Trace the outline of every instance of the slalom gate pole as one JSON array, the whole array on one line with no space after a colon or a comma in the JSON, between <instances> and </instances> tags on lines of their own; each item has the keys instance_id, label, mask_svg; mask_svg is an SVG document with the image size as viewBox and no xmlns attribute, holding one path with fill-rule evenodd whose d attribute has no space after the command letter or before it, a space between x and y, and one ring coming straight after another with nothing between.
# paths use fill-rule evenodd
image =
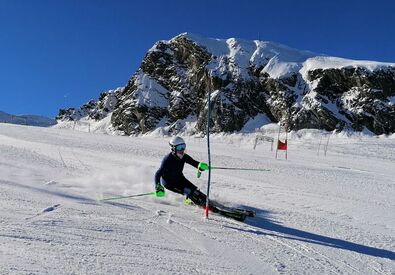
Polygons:
<instances>
[{"instance_id":1,"label":"slalom gate pole","mask_svg":"<svg viewBox=\"0 0 395 275\"><path fill-rule=\"evenodd\" d=\"M118 196L106 198L101 199L98 201L106 201L122 199L137 197L152 195L155 195L156 192L150 192L146 193L132 195L124 196Z\"/></svg>"},{"instance_id":2,"label":"slalom gate pole","mask_svg":"<svg viewBox=\"0 0 395 275\"><path fill-rule=\"evenodd\" d=\"M279 130L277 142L276 149L276 153L275 157L277 160L278 150L279 141L281 129L281 120L279 123Z\"/></svg>"},{"instance_id":3,"label":"slalom gate pole","mask_svg":"<svg viewBox=\"0 0 395 275\"><path fill-rule=\"evenodd\" d=\"M286 134L286 136L285 141L287 145L286 144L286 149L285 156L286 154L286 159L287 161L288 151L288 141L287 140L288 136L287 138L288 128L288 122L287 122L285 130Z\"/></svg>"},{"instance_id":4,"label":"slalom gate pole","mask_svg":"<svg viewBox=\"0 0 395 275\"><path fill-rule=\"evenodd\" d=\"M208 157L208 162L209 168L211 165L210 144L209 136L210 132L210 128L211 112L211 92L209 88L208 95L208 107L207 126L207 137ZM206 200L205 215L206 219L208 219L209 205L209 197L210 187L211 173L211 169L209 169L208 174L208 180L206 196Z\"/></svg>"},{"instance_id":5,"label":"slalom gate pole","mask_svg":"<svg viewBox=\"0 0 395 275\"><path fill-rule=\"evenodd\" d=\"M257 169L253 168L246 168L230 167L211 167L210 165L210 170L213 169L231 170L250 171L254 171L261 172L271 171L270 169L258 168Z\"/></svg>"}]
</instances>

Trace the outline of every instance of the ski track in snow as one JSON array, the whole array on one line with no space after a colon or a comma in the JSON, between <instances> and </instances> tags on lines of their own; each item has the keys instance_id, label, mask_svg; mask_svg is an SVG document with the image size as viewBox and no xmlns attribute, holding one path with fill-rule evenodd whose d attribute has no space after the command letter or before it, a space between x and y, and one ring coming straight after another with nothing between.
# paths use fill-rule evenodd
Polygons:
<instances>
[{"instance_id":1,"label":"ski track in snow","mask_svg":"<svg viewBox=\"0 0 395 275\"><path fill-rule=\"evenodd\" d=\"M261 272L266 273L271 273L275 270L266 267L264 263L259 261L259 259L255 259L255 255L252 255L248 252L244 251L240 251L236 248L232 247L218 239L215 235L211 235L203 231L186 224L185 222L181 222L174 214L169 213L169 218L165 224L162 219L160 226L166 229L171 234L175 236L173 237L179 238L189 246L192 246L204 252L210 254L212 258L222 259L220 260L226 263L223 266L230 269L222 271L228 274L233 274L235 269L238 273L250 274L256 274ZM163 211L157 216L162 216L168 212ZM150 212L153 212L147 208L142 207L144 209ZM228 268L231 266L235 266L234 268ZM250 265L252 262L256 262L254 264ZM227 252L232 250L232 253Z\"/></svg>"},{"instance_id":2,"label":"ski track in snow","mask_svg":"<svg viewBox=\"0 0 395 275\"><path fill-rule=\"evenodd\" d=\"M250 207L258 213L256 218L248 218L244 224L212 213L207 221L201 209L182 205L182 197L168 192L165 198L145 197L101 203L96 200L108 195L127 195L152 191L152 179L161 159L168 151L167 138L151 137L117 137L46 128L40 128L0 124L0 264L0 274L257 274L395 274L395 223L394 208L395 186L393 164L395 160L395 138L331 137L327 155L317 154L319 140L308 136L290 140L289 160L285 162L281 151L277 161L267 144L260 144L254 151L248 137L212 138L212 161L215 166L270 168L270 172L261 173L240 171L213 171L211 197L226 204ZM188 152L198 160L206 160L205 141L197 138L187 138ZM189 179L205 191L206 178L196 179L195 169L186 165L184 172Z\"/></svg>"},{"instance_id":3,"label":"ski track in snow","mask_svg":"<svg viewBox=\"0 0 395 275\"><path fill-rule=\"evenodd\" d=\"M255 228L243 225L237 224L241 227L234 230L238 230L250 232L258 232L254 234L261 235L265 236L262 238L257 237L252 234L243 234L247 237L252 239L257 242L267 245L267 241L263 239L268 239L273 241L279 244L282 251L285 248L291 250L291 253L296 253L300 257L310 260L324 269L323 272L329 272L332 274L346 273L350 272L352 275L355 271L357 273L361 272L359 269L346 262L336 259L335 257L331 258L314 249L313 248L303 244L302 242L294 242L286 241L287 236L275 236L259 231ZM345 266L346 270L342 270Z\"/></svg>"}]
</instances>

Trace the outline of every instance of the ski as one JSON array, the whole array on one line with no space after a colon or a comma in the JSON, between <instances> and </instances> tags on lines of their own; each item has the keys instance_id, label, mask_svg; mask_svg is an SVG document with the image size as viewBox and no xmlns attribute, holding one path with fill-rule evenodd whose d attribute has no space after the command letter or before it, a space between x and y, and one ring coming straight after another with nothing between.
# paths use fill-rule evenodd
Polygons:
<instances>
[{"instance_id":1,"label":"ski","mask_svg":"<svg viewBox=\"0 0 395 275\"><path fill-rule=\"evenodd\" d=\"M210 200L209 205L209 210L220 215L235 219L239 221L244 221L248 217L255 217L255 212L251 210L226 206L222 204L212 200ZM200 207L205 208L206 199L206 195L199 190L195 190L188 195L186 199L184 199L184 205L195 205Z\"/></svg>"},{"instance_id":2,"label":"ski","mask_svg":"<svg viewBox=\"0 0 395 275\"><path fill-rule=\"evenodd\" d=\"M229 209L218 207L220 206L211 206L210 209L212 212L226 217L234 219L238 221L243 221L245 220L247 216L246 214L239 211L233 211Z\"/></svg>"},{"instance_id":3,"label":"ski","mask_svg":"<svg viewBox=\"0 0 395 275\"><path fill-rule=\"evenodd\" d=\"M253 217L255 216L255 212L251 210L236 208L225 206L216 202L212 201L210 203L209 210L217 214L230 218L240 221L244 221L247 217ZM192 201L188 200L184 200L184 204L190 206L197 205L192 202ZM199 206L203 208L205 207L203 206Z\"/></svg>"},{"instance_id":4,"label":"ski","mask_svg":"<svg viewBox=\"0 0 395 275\"><path fill-rule=\"evenodd\" d=\"M256 212L252 210L244 209L240 208L236 208L236 210L244 213L249 217L254 217L256 216Z\"/></svg>"},{"instance_id":5,"label":"ski","mask_svg":"<svg viewBox=\"0 0 395 275\"><path fill-rule=\"evenodd\" d=\"M220 205L220 208L224 209L231 212L236 212L244 214L248 217L255 217L256 214L255 211L247 209L242 208L232 207Z\"/></svg>"},{"instance_id":6,"label":"ski","mask_svg":"<svg viewBox=\"0 0 395 275\"><path fill-rule=\"evenodd\" d=\"M212 206L226 211L228 212L244 214L247 217L255 217L256 214L255 211L247 209L234 207L231 207L223 205L214 201L211 201Z\"/></svg>"}]
</instances>

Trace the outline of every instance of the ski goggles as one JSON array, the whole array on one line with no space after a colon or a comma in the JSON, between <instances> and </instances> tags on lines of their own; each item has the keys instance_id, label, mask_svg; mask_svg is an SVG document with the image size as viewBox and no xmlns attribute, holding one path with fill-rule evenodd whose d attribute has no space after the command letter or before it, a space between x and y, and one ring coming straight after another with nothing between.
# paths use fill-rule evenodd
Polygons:
<instances>
[{"instance_id":1,"label":"ski goggles","mask_svg":"<svg viewBox=\"0 0 395 275\"><path fill-rule=\"evenodd\" d=\"M178 144L180 145L176 145L175 148L176 151L184 151L186 148L186 144Z\"/></svg>"}]
</instances>

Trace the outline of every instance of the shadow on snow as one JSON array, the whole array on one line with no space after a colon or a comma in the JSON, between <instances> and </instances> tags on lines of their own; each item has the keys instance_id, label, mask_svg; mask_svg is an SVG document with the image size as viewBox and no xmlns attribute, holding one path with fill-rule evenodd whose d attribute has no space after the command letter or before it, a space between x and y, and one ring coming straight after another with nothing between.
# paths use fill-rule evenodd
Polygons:
<instances>
[{"instance_id":1,"label":"shadow on snow","mask_svg":"<svg viewBox=\"0 0 395 275\"><path fill-rule=\"evenodd\" d=\"M391 251L359 244L353 242L317 234L293 228L285 226L275 222L269 217L270 213L268 211L260 209L256 209L249 207L244 207L256 211L256 217L245 220L247 221L244 222L254 228L250 229L244 229L227 225L226 227L245 232L252 233L258 235L273 236L278 238L282 238L304 242L326 246L350 251L371 256L390 259L391 260L395 260L395 253Z\"/></svg>"},{"instance_id":2,"label":"shadow on snow","mask_svg":"<svg viewBox=\"0 0 395 275\"><path fill-rule=\"evenodd\" d=\"M6 184L10 186L14 186L20 188L31 190L33 191L42 193L56 196L76 201L83 204L93 204L95 205L99 203L97 201L83 196L68 194L64 192L50 188L47 189L28 185L23 184L14 182L6 181L0 181L2 184Z\"/></svg>"}]
</instances>

